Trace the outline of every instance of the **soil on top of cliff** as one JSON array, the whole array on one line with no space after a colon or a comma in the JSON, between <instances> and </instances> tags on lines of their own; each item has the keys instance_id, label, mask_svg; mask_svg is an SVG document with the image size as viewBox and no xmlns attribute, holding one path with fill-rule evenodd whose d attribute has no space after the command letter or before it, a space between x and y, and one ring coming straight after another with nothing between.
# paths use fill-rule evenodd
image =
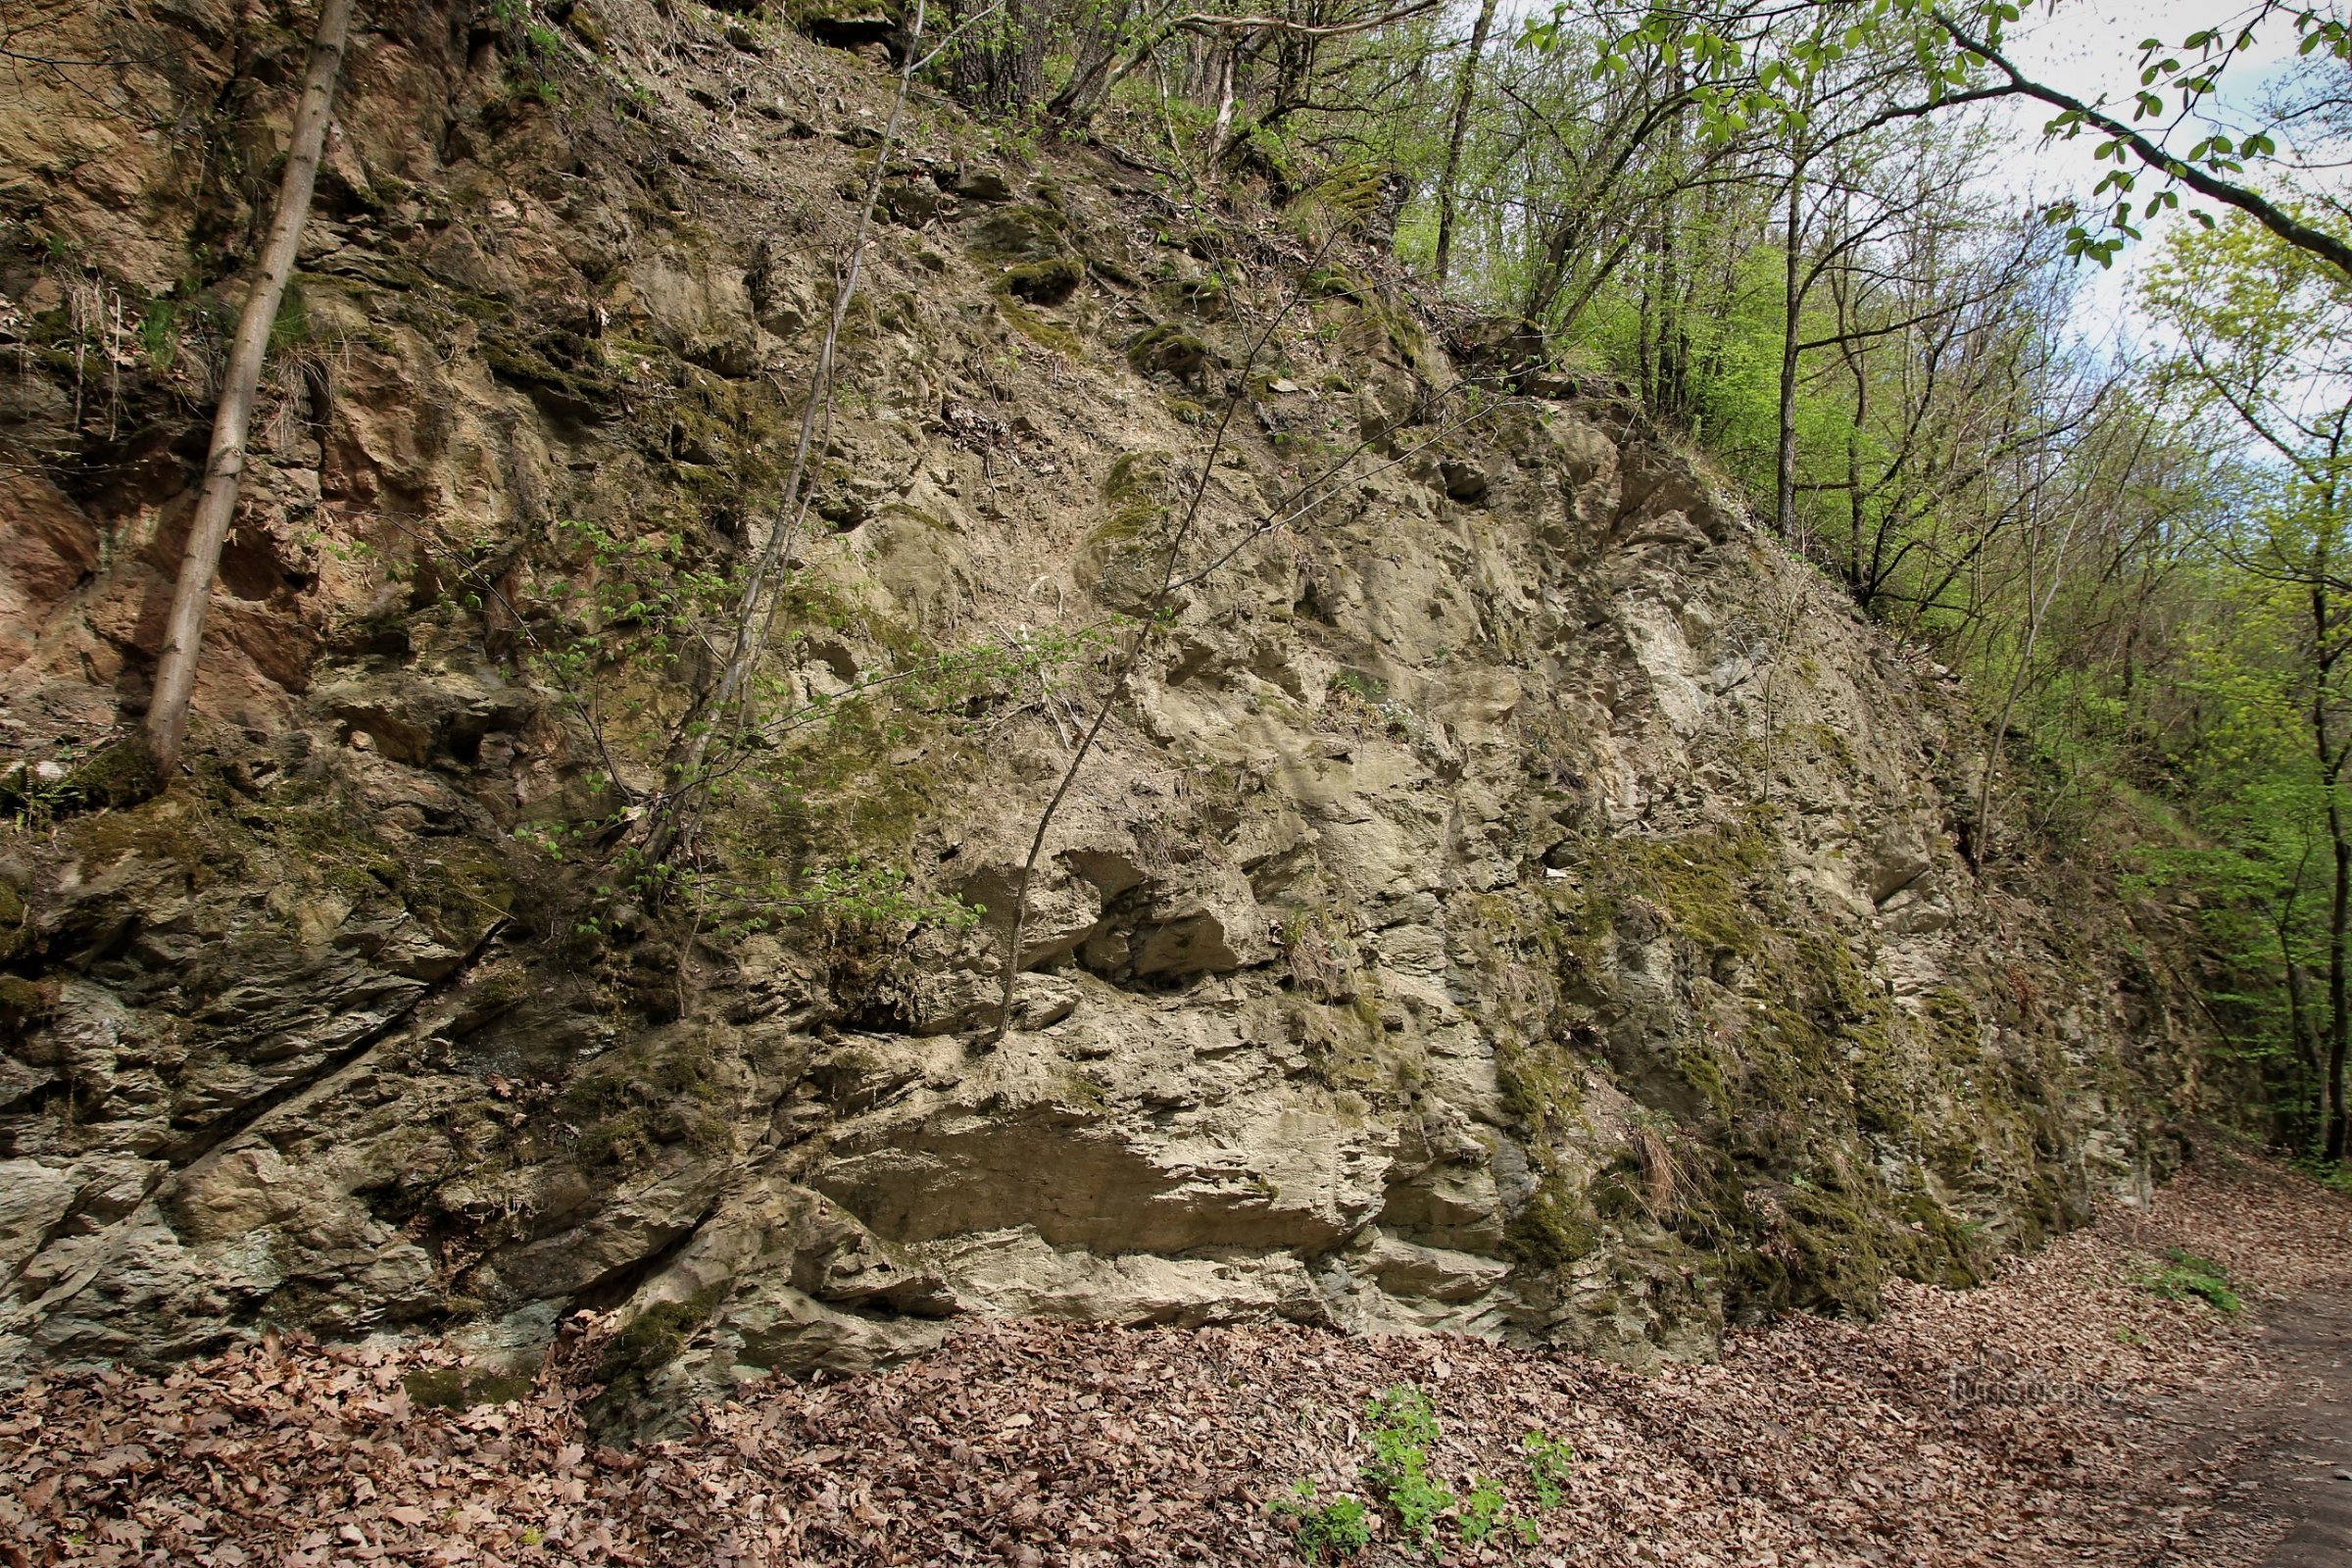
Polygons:
<instances>
[{"instance_id":1,"label":"soil on top of cliff","mask_svg":"<svg viewBox=\"0 0 2352 1568\"><path fill-rule=\"evenodd\" d=\"M1352 1340L1297 1326L1184 1330L998 1321L974 1325L933 1354L858 1379L770 1385L696 1411L686 1435L622 1452L593 1435L595 1377L620 1363L619 1344L583 1319L529 1391L486 1389L444 1353L267 1342L155 1378L102 1371L36 1382L0 1418L0 1557L9 1562L1101 1563L1272 1562L1342 1551L1361 1498L1365 1561L1753 1564L2289 1564L2339 1560L2341 1513L2312 1478L2312 1421L2343 1407L2352 1385L2329 1330L2352 1283L2352 1200L2262 1164L2210 1154L2142 1210L2119 1208L1974 1292L1906 1287L1876 1325L1803 1316L1734 1338L1719 1365L1674 1365L1653 1376L1450 1336ZM1430 1505L1426 1542L1390 1498Z\"/></svg>"}]
</instances>

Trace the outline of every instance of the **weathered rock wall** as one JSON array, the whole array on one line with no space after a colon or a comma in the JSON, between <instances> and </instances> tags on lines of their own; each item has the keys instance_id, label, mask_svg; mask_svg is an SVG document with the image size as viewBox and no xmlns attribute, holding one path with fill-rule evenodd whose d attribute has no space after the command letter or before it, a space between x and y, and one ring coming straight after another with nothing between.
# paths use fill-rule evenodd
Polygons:
<instances>
[{"instance_id":1,"label":"weathered rock wall","mask_svg":"<svg viewBox=\"0 0 2352 1568\"><path fill-rule=\"evenodd\" d=\"M1755 529L1696 461L1614 402L1475 392L1374 256L1174 204L1142 167L1101 150L1024 156L929 102L895 161L823 456L819 513L769 648L769 760L722 795L691 885L656 906L614 881L610 853L710 662L698 635L729 564L772 526L808 369L887 100L882 71L760 17L603 0L541 12L377 7L359 40L208 641L189 777L135 808L74 809L74 762L140 705L208 422L207 384L301 53L302 14L191 0L59 23L55 58L120 57L108 70L24 69L0 123L0 652L19 827L0 842L0 1341L8 1363L179 1355L271 1322L337 1336L456 1329L493 1357L527 1357L571 1306L628 1304L639 1320L613 1372L631 1394L869 1359L924 1344L967 1310L1188 1321L1276 1314L1364 1330L1452 1328L1643 1356L1706 1352L1726 1320L1795 1306L1867 1310L1889 1274L1960 1280L2163 1164L2162 1117L2193 1090L2194 1038L2147 945L2167 939L2087 869L1989 893L1955 854L1978 729L1962 705ZM1049 840L1010 1033L991 1048L1002 920L1027 839L1180 522L1231 376L1247 395L1208 477L1184 587ZM991 910L977 925L912 917L952 897Z\"/></svg>"}]
</instances>

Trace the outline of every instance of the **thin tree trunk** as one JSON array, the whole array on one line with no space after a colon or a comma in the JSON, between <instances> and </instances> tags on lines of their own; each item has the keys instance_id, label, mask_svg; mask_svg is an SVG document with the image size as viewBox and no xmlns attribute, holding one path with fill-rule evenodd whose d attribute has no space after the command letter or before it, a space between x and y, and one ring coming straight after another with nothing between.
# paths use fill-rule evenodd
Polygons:
<instances>
[{"instance_id":1,"label":"thin tree trunk","mask_svg":"<svg viewBox=\"0 0 2352 1568\"><path fill-rule=\"evenodd\" d=\"M1237 39L1229 44L1222 56L1217 82L1218 106L1210 138L1206 165L1209 179L1213 181L1227 152L1237 110L1237 81L1239 57L1243 42Z\"/></svg>"},{"instance_id":2,"label":"thin tree trunk","mask_svg":"<svg viewBox=\"0 0 2352 1568\"><path fill-rule=\"evenodd\" d=\"M1435 279L1442 287L1449 273L1450 252L1454 226L1458 168L1474 101L1477 74L1496 8L1496 0L1484 0L1470 38L1453 107L1447 152L1440 182L1440 210L1435 258Z\"/></svg>"},{"instance_id":3,"label":"thin tree trunk","mask_svg":"<svg viewBox=\"0 0 2352 1568\"><path fill-rule=\"evenodd\" d=\"M197 661L219 560L236 509L252 414L270 332L293 270L309 212L353 10L353 0L323 0L293 125L278 196L269 235L238 323L216 416L205 478L176 580L144 732L159 783L167 785L185 739Z\"/></svg>"},{"instance_id":4,"label":"thin tree trunk","mask_svg":"<svg viewBox=\"0 0 2352 1568\"><path fill-rule=\"evenodd\" d=\"M2282 956L2289 1014L2289 1029L2297 1077L2293 1138L2296 1147L2310 1149L2315 1133L2324 1139L2327 1120L2328 1099L2323 1047L2314 1033L2303 966L2295 957L2289 927L2291 911L2278 923L2278 936Z\"/></svg>"},{"instance_id":5,"label":"thin tree trunk","mask_svg":"<svg viewBox=\"0 0 2352 1568\"><path fill-rule=\"evenodd\" d=\"M708 757L714 739L737 747L748 725L745 693L782 600L769 592L787 566L809 500L802 488L822 422L830 427L836 354L858 284L879 200L916 71L938 54L920 55L928 7L918 0L892 106L883 130L859 221L837 275L834 300L813 371L775 522L745 583L736 610L729 651L719 678L684 747L667 771L663 796L653 812L645 836L644 858L652 864L664 860L692 827L711 785ZM994 10L993 5L958 25L971 25Z\"/></svg>"},{"instance_id":6,"label":"thin tree trunk","mask_svg":"<svg viewBox=\"0 0 2352 1568\"><path fill-rule=\"evenodd\" d=\"M1853 383L1853 409L1844 441L1844 480L1848 505L1847 532L1849 536L1845 575L1850 594L1864 613L1869 614L1877 585L1864 569L1865 545L1868 534L1868 496L1862 480L1861 435L1870 415L1868 365L1869 350L1855 335L1850 280L1841 273L1832 276L1832 290L1837 312L1839 353Z\"/></svg>"},{"instance_id":7,"label":"thin tree trunk","mask_svg":"<svg viewBox=\"0 0 2352 1568\"><path fill-rule=\"evenodd\" d=\"M1800 264L1804 156L1801 144L1792 150L1784 227L1784 328L1779 375L1776 513L1778 529L1784 539L1793 538L1795 519L1796 465L1795 414L1802 294Z\"/></svg>"},{"instance_id":8,"label":"thin tree trunk","mask_svg":"<svg viewBox=\"0 0 2352 1568\"><path fill-rule=\"evenodd\" d=\"M1978 799L1976 869L1982 877L1993 855L1992 794L2006 732L2016 705L2030 676L2038 634L2063 577L2066 554L2077 519L2071 514L2059 534L2047 588L2036 593L2037 547L2029 536L2027 564L2027 628L2017 666L1988 738L1986 758Z\"/></svg>"},{"instance_id":9,"label":"thin tree trunk","mask_svg":"<svg viewBox=\"0 0 2352 1568\"><path fill-rule=\"evenodd\" d=\"M1846 435L1845 452L1851 551L1848 569L1849 586L1858 608L1867 615L1871 612L1878 585L1874 573L1866 577L1862 566L1864 543L1868 533L1867 494L1862 481L1860 436L1868 412L1868 384L1865 365L1860 358L1852 359L1855 387L1854 416Z\"/></svg>"},{"instance_id":10,"label":"thin tree trunk","mask_svg":"<svg viewBox=\"0 0 2352 1568\"><path fill-rule=\"evenodd\" d=\"M2315 663L2311 717L2319 780L2326 795L2326 813L2333 863L2328 934L2328 1010L2323 1097L2324 1156L2340 1161L2346 1151L2345 1072L2348 1041L2352 1041L2352 977L2347 974L2347 943L2352 937L2352 824L2346 824L2339 786L2344 760L2334 742L2328 705L2329 677L2338 652L2331 644L2333 609L2325 577L2329 565L2324 545L2315 564L2315 580L2309 595L2315 641Z\"/></svg>"},{"instance_id":11,"label":"thin tree trunk","mask_svg":"<svg viewBox=\"0 0 2352 1568\"><path fill-rule=\"evenodd\" d=\"M1684 193L1671 192L1661 205L1658 253L1657 374L1659 387L1657 407L1677 416L1687 412L1689 386L1688 334L1683 324L1683 271L1679 220ZM1672 168L1681 171L1683 143L1680 116L1667 124L1667 154Z\"/></svg>"},{"instance_id":12,"label":"thin tree trunk","mask_svg":"<svg viewBox=\"0 0 2352 1568\"><path fill-rule=\"evenodd\" d=\"M2298 1106L2306 1105L2318 1099L2321 1068L2318 1050L2310 1035L2303 966L2290 956L2285 959L2285 975L2289 1013L2289 1026L2297 1069L2302 1081L2297 1096ZM2299 1128L2295 1142L2302 1147L2312 1130L2308 1123ZM2282 951L2290 946L2281 932Z\"/></svg>"},{"instance_id":13,"label":"thin tree trunk","mask_svg":"<svg viewBox=\"0 0 2352 1568\"><path fill-rule=\"evenodd\" d=\"M1654 322L1653 313L1657 268L1656 261L1657 233L1653 224L1645 239L1642 288L1638 301L1638 384L1643 404L1653 411L1661 407L1653 357Z\"/></svg>"},{"instance_id":14,"label":"thin tree trunk","mask_svg":"<svg viewBox=\"0 0 2352 1568\"><path fill-rule=\"evenodd\" d=\"M1113 71L1119 66L1118 41L1131 10L1126 0L1113 0L1092 13L1090 25L1080 40L1070 77L1048 105L1047 117L1054 124L1073 132L1083 130L1111 88Z\"/></svg>"},{"instance_id":15,"label":"thin tree trunk","mask_svg":"<svg viewBox=\"0 0 2352 1568\"><path fill-rule=\"evenodd\" d=\"M1230 384L1211 440L1192 480L1183 513L1169 532L1159 585L1140 616L1137 629L1114 669L1111 680L1038 818L1033 837L1017 878L1000 971L999 1011L990 1039L990 1050L1001 1044L1010 1029L1034 874L1054 820L1131 680L1178 584L1184 550L1200 519L1206 491L1228 437L1241 395L1262 352L1305 295L1302 288L1295 286L1282 306L1255 336ZM1336 227L1301 270L1300 276L1310 275L1342 232Z\"/></svg>"},{"instance_id":16,"label":"thin tree trunk","mask_svg":"<svg viewBox=\"0 0 2352 1568\"><path fill-rule=\"evenodd\" d=\"M2295 913L2309 866L2311 848L2308 842L2272 922L2281 957L2288 1009L2289 1032L2296 1072L2295 1108L2291 1121L2294 1145L2309 1149L2315 1133L2324 1137L2326 1117L2322 1047L2313 1032L2303 965L2297 959L2293 935Z\"/></svg>"},{"instance_id":17,"label":"thin tree trunk","mask_svg":"<svg viewBox=\"0 0 2352 1568\"><path fill-rule=\"evenodd\" d=\"M2325 1154L2328 1160L2340 1160L2346 1152L2347 1118L2345 1097L2347 1043L2352 1037L2352 998L2348 998L2347 961L2347 933L2352 927L2352 837L2348 835L2335 784L2330 780L2328 818L2333 856L2334 873L2330 907L2330 935L2328 980L2329 1010L2325 1091L2327 1105Z\"/></svg>"}]
</instances>

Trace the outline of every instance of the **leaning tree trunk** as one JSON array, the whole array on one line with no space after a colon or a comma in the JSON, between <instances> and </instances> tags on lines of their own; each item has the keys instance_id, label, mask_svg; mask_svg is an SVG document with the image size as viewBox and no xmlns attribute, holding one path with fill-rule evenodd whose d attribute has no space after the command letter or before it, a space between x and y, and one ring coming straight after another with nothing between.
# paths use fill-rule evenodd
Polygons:
<instances>
[{"instance_id":1,"label":"leaning tree trunk","mask_svg":"<svg viewBox=\"0 0 2352 1568\"><path fill-rule=\"evenodd\" d=\"M2014 711L2029 679L2040 629L2046 620L2065 572L2066 558L2077 519L2071 515L2060 530L2046 587L2036 590L2038 545L2028 535L2026 613L2028 618L2018 662L1989 734L1984 772L1980 781L1976 819L1976 852L1972 864L1981 878L1987 873L1993 851L1993 791L2005 737Z\"/></svg>"},{"instance_id":2,"label":"leaning tree trunk","mask_svg":"<svg viewBox=\"0 0 2352 1568\"><path fill-rule=\"evenodd\" d=\"M353 0L323 0L297 110L275 210L254 280L240 317L217 411L205 478L176 579L145 729L158 781L167 785L185 739L197 660L220 556L236 508L254 404L270 332L290 277L309 212L353 9Z\"/></svg>"},{"instance_id":3,"label":"leaning tree trunk","mask_svg":"<svg viewBox=\"0 0 2352 1568\"><path fill-rule=\"evenodd\" d=\"M1131 11L1127 0L1106 0L1092 12L1076 45L1074 62L1068 79L1047 105L1047 120L1070 134L1083 132L1111 88L1120 66L1119 43Z\"/></svg>"}]
</instances>

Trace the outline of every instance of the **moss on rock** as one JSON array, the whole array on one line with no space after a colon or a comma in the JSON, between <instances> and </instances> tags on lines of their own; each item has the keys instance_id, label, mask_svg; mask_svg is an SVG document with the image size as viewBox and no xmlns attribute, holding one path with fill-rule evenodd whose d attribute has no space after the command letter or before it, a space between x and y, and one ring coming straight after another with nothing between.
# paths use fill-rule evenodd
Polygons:
<instances>
[{"instance_id":1,"label":"moss on rock","mask_svg":"<svg viewBox=\"0 0 2352 1568\"><path fill-rule=\"evenodd\" d=\"M1129 340L1125 352L1130 366L1142 374L1164 374L1188 381L1197 378L1216 358L1214 350L1203 340L1175 326L1163 323L1144 330Z\"/></svg>"},{"instance_id":2,"label":"moss on rock","mask_svg":"<svg viewBox=\"0 0 2352 1568\"><path fill-rule=\"evenodd\" d=\"M1043 260L1016 265L1005 271L1000 279L1000 288L1017 298L1041 305L1057 305L1068 299L1085 280L1085 267L1068 257L1056 255Z\"/></svg>"},{"instance_id":3,"label":"moss on rock","mask_svg":"<svg viewBox=\"0 0 2352 1568\"><path fill-rule=\"evenodd\" d=\"M1749 1319L1791 1308L1873 1313L1888 1277L1966 1282L1978 1269L1976 1233L1938 1199L1930 1174L1975 1154L1954 1142L1951 1118L2039 1121L2023 1084L1956 1081L1980 1055L1978 1010L1957 987L1932 994L1919 1017L1899 1009L1840 930L1790 896L1772 822L1760 811L1713 828L1660 839L1600 835L1574 843L1566 884L1545 888L1547 915L1507 942L1521 952L1549 952L1567 1013L1589 1015L1619 1086L1677 1124L1675 1200L1656 1216L1689 1246L1723 1258L1730 1310ZM1533 1265L1574 1254L1594 1224L1613 1228L1646 1213L1650 1204L1626 1177L1603 1171L1578 1192L1546 1150L1572 1098L1571 1054L1554 1039L1502 1040L1495 1060L1504 1101L1533 1139L1538 1187L1513 1225L1514 1255ZM2030 1135L2020 1155L2034 1169L2010 1196L2030 1214L2051 1207ZM1506 917L1482 908L1481 929L1500 929Z\"/></svg>"}]
</instances>

